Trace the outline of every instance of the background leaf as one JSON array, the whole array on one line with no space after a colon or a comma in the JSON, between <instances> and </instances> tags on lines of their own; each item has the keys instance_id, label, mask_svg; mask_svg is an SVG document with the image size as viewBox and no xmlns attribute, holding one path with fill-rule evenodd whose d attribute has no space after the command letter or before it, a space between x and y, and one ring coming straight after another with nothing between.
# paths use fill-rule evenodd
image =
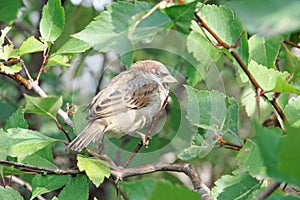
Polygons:
<instances>
[{"instance_id":1,"label":"background leaf","mask_svg":"<svg viewBox=\"0 0 300 200\"><path fill-rule=\"evenodd\" d=\"M13 20L17 18L18 10L18 9L22 7L22 1L20 0L11 0L9 1L0 1L0 21L7 23L5 24L10 24Z\"/></svg>"},{"instance_id":2,"label":"background leaf","mask_svg":"<svg viewBox=\"0 0 300 200\"><path fill-rule=\"evenodd\" d=\"M52 42L56 40L61 34L63 30L64 26L64 10L62 6L61 5L61 1L59 0L49 0L47 4L43 8L41 21L40 19L40 31L42 38L46 40L47 41Z\"/></svg>"},{"instance_id":3,"label":"background leaf","mask_svg":"<svg viewBox=\"0 0 300 200\"><path fill-rule=\"evenodd\" d=\"M257 33L264 36L269 36L277 34L283 34L295 31L300 28L300 22L299 20L300 14L298 11L300 4L299 0L289 0L285 1L277 0L265 0L267 1L255 0L251 1L245 0L240 0L238 4L234 1L223 1L223 3L227 5L233 9L244 23L250 33Z\"/></svg>"}]
</instances>

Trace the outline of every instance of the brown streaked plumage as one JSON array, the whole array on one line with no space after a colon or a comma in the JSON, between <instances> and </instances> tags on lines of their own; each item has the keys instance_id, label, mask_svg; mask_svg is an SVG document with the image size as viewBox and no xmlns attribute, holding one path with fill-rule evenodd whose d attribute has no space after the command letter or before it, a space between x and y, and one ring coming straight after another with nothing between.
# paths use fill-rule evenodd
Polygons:
<instances>
[{"instance_id":1,"label":"brown streaked plumage","mask_svg":"<svg viewBox=\"0 0 300 200\"><path fill-rule=\"evenodd\" d=\"M91 111L87 118L88 124L80 134L69 144L67 148L76 151L80 151L92 142L99 141L101 145L105 133L113 137L121 137L131 132L136 132L145 127L150 125L154 116L157 114L169 92L168 83L173 83L177 82L175 78L171 76L169 72L164 65L157 61L149 60L135 62L129 70L121 73L112 79L107 86L94 97L88 105L87 108Z\"/></svg>"}]
</instances>

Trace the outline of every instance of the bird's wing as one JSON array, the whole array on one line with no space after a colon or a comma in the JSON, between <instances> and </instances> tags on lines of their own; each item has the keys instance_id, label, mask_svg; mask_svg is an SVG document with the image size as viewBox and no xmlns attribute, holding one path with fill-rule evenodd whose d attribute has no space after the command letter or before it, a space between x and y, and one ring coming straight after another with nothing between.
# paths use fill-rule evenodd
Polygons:
<instances>
[{"instance_id":1,"label":"bird's wing","mask_svg":"<svg viewBox=\"0 0 300 200\"><path fill-rule=\"evenodd\" d=\"M122 76L117 80L113 79L110 84L95 97L97 99L93 99L89 107L91 111L88 117L88 120L98 119L101 118L108 117L120 114L132 109L139 109L147 106L151 102L152 96L158 92L159 85L156 81L133 76L126 82L122 81L123 77Z\"/></svg>"}]
</instances>

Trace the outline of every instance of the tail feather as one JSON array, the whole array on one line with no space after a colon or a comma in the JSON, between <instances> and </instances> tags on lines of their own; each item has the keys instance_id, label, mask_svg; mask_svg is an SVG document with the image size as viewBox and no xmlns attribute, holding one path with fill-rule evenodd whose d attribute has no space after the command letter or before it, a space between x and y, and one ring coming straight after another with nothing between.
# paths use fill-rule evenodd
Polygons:
<instances>
[{"instance_id":1,"label":"tail feather","mask_svg":"<svg viewBox=\"0 0 300 200\"><path fill-rule=\"evenodd\" d=\"M102 143L103 135L104 135L104 131L106 127L98 121L96 120L89 122L88 124L80 134L67 146L67 150L68 149L76 151L81 151L81 150L89 145L89 143L99 140L100 143Z\"/></svg>"}]
</instances>

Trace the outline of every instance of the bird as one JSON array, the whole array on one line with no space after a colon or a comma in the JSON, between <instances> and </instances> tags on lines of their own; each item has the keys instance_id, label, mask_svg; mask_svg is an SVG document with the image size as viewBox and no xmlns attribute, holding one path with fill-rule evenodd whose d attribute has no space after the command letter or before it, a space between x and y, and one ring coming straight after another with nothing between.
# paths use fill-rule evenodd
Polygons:
<instances>
[{"instance_id":1,"label":"bird","mask_svg":"<svg viewBox=\"0 0 300 200\"><path fill-rule=\"evenodd\" d=\"M177 82L177 81L163 64L154 60L142 60L132 64L129 70L122 72L113 78L88 104L86 108L90 111L87 117L87 125L75 139L68 144L67 149L76 151L80 151L86 147L92 142L99 142L99 146L102 152L104 148L103 143L104 133L109 137L114 137L119 138L130 133L134 133L140 135L145 146L146 140L145 135L140 132L140 130L151 125L153 119L157 113L158 113L169 94L169 88L168 84Z\"/></svg>"}]
</instances>

